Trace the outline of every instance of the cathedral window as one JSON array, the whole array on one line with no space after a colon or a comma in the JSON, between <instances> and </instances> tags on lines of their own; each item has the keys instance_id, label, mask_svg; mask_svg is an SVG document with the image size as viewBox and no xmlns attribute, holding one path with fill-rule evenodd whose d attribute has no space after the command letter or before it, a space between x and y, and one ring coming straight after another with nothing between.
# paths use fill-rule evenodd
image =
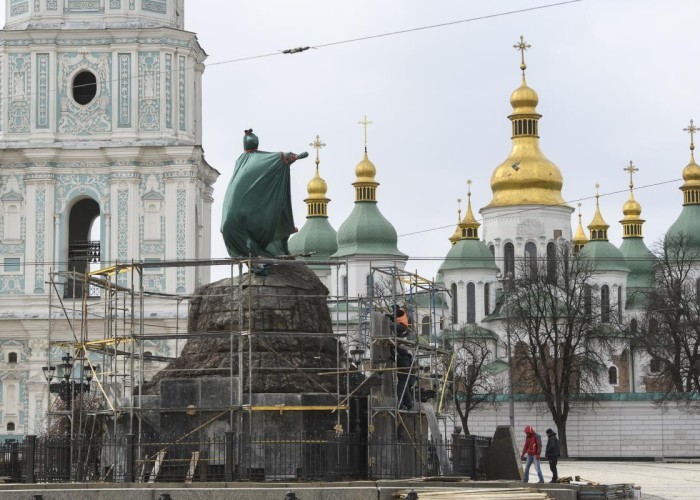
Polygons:
<instances>
[{"instance_id":1,"label":"cathedral window","mask_svg":"<svg viewBox=\"0 0 700 500\"><path fill-rule=\"evenodd\" d=\"M458 325L458 296L457 285L453 283L451 286L452 311L452 321L453 325Z\"/></svg>"},{"instance_id":2,"label":"cathedral window","mask_svg":"<svg viewBox=\"0 0 700 500\"><path fill-rule=\"evenodd\" d=\"M617 309L618 321L622 322L622 286L618 286L617 289Z\"/></svg>"},{"instance_id":3,"label":"cathedral window","mask_svg":"<svg viewBox=\"0 0 700 500\"><path fill-rule=\"evenodd\" d=\"M495 246L493 245L489 245L489 249L492 255L495 256Z\"/></svg>"},{"instance_id":4,"label":"cathedral window","mask_svg":"<svg viewBox=\"0 0 700 500\"><path fill-rule=\"evenodd\" d=\"M161 218L159 204L157 203L149 203L146 208L145 221L145 240L161 240Z\"/></svg>"},{"instance_id":5,"label":"cathedral window","mask_svg":"<svg viewBox=\"0 0 700 500\"><path fill-rule=\"evenodd\" d=\"M10 352L8 355L8 363L17 363L18 358L16 352Z\"/></svg>"},{"instance_id":6,"label":"cathedral window","mask_svg":"<svg viewBox=\"0 0 700 500\"><path fill-rule=\"evenodd\" d=\"M657 373L661 372L661 364L660 360L656 359L651 359L649 367L649 371L652 373Z\"/></svg>"},{"instance_id":7,"label":"cathedral window","mask_svg":"<svg viewBox=\"0 0 700 500\"><path fill-rule=\"evenodd\" d=\"M15 431L15 423L13 422L8 422L6 427L9 432Z\"/></svg>"},{"instance_id":8,"label":"cathedral window","mask_svg":"<svg viewBox=\"0 0 700 500\"><path fill-rule=\"evenodd\" d=\"M556 248L554 243L550 242L547 246L547 280L550 284L556 282Z\"/></svg>"},{"instance_id":9,"label":"cathedral window","mask_svg":"<svg viewBox=\"0 0 700 500\"><path fill-rule=\"evenodd\" d=\"M476 319L475 302L475 287L474 283L467 283L467 324L474 324Z\"/></svg>"},{"instance_id":10,"label":"cathedral window","mask_svg":"<svg viewBox=\"0 0 700 500\"><path fill-rule=\"evenodd\" d=\"M489 283L485 283L483 291L484 291L484 315L486 315L490 314L490 287Z\"/></svg>"},{"instance_id":11,"label":"cathedral window","mask_svg":"<svg viewBox=\"0 0 700 500\"><path fill-rule=\"evenodd\" d=\"M73 98L79 105L86 105L90 103L95 99L97 92L97 82L96 77L91 71L82 71L77 74L73 80L72 91Z\"/></svg>"},{"instance_id":12,"label":"cathedral window","mask_svg":"<svg viewBox=\"0 0 700 500\"><path fill-rule=\"evenodd\" d=\"M4 272L9 273L15 273L19 272L20 268L19 266L20 262L19 257L5 257L4 266L3 265Z\"/></svg>"},{"instance_id":13,"label":"cathedral window","mask_svg":"<svg viewBox=\"0 0 700 500\"><path fill-rule=\"evenodd\" d=\"M655 318L651 318L649 321L649 329L648 327L649 333L655 334L658 333L658 322Z\"/></svg>"},{"instance_id":14,"label":"cathedral window","mask_svg":"<svg viewBox=\"0 0 700 500\"><path fill-rule=\"evenodd\" d=\"M590 285L584 285L584 311L586 321L591 321L592 311L592 290Z\"/></svg>"},{"instance_id":15,"label":"cathedral window","mask_svg":"<svg viewBox=\"0 0 700 500\"><path fill-rule=\"evenodd\" d=\"M6 209L5 218L5 233L4 237L8 240L20 240L21 214L18 205L14 204L10 204Z\"/></svg>"},{"instance_id":16,"label":"cathedral window","mask_svg":"<svg viewBox=\"0 0 700 500\"><path fill-rule=\"evenodd\" d=\"M608 370L609 384L612 385L617 385L618 383L618 371L616 367L615 366L611 366Z\"/></svg>"},{"instance_id":17,"label":"cathedral window","mask_svg":"<svg viewBox=\"0 0 700 500\"><path fill-rule=\"evenodd\" d=\"M637 320L633 318L630 323L630 329L631 333L637 333L638 331L638 324Z\"/></svg>"},{"instance_id":18,"label":"cathedral window","mask_svg":"<svg viewBox=\"0 0 700 500\"><path fill-rule=\"evenodd\" d=\"M430 334L430 316L425 315L427 316L423 316L421 323L421 331L422 335L427 336L431 335Z\"/></svg>"},{"instance_id":19,"label":"cathedral window","mask_svg":"<svg viewBox=\"0 0 700 500\"><path fill-rule=\"evenodd\" d=\"M347 275L345 275L341 277L341 283L342 287L341 292L341 296L346 297L348 296L348 279Z\"/></svg>"},{"instance_id":20,"label":"cathedral window","mask_svg":"<svg viewBox=\"0 0 700 500\"><path fill-rule=\"evenodd\" d=\"M531 279L535 279L537 275L537 249L536 244L532 242L528 242L525 246L525 255L527 266L528 271Z\"/></svg>"},{"instance_id":21,"label":"cathedral window","mask_svg":"<svg viewBox=\"0 0 700 500\"><path fill-rule=\"evenodd\" d=\"M513 244L509 242L504 245L504 269L506 276L509 272L514 277L515 259L514 248Z\"/></svg>"},{"instance_id":22,"label":"cathedral window","mask_svg":"<svg viewBox=\"0 0 700 500\"><path fill-rule=\"evenodd\" d=\"M601 288L601 322L606 323L610 323L610 293L608 285L603 285Z\"/></svg>"}]
</instances>

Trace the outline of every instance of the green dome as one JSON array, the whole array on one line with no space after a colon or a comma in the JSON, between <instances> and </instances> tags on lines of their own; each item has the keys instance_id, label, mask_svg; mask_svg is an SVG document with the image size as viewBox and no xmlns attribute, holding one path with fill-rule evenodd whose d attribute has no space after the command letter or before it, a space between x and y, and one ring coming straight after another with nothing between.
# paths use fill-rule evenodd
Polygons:
<instances>
[{"instance_id":1,"label":"green dome","mask_svg":"<svg viewBox=\"0 0 700 500\"><path fill-rule=\"evenodd\" d=\"M617 271L629 272L630 270L626 263L626 260L620 250L607 240L591 240L580 250L579 255L583 258L591 260L594 263L596 272Z\"/></svg>"},{"instance_id":2,"label":"green dome","mask_svg":"<svg viewBox=\"0 0 700 500\"><path fill-rule=\"evenodd\" d=\"M626 260L626 264L630 270L627 280L627 288L648 288L652 286L654 281L654 265L655 257L647 247L642 238L625 238L620 248L620 251Z\"/></svg>"},{"instance_id":3,"label":"green dome","mask_svg":"<svg viewBox=\"0 0 700 500\"><path fill-rule=\"evenodd\" d=\"M353 210L347 220L343 222L338 231L338 250L331 256L337 258L358 255L380 255L393 256L405 259L408 257L397 249L397 234L395 229L389 221L382 215L377 206L376 202L356 202Z\"/></svg>"},{"instance_id":4,"label":"green dome","mask_svg":"<svg viewBox=\"0 0 700 500\"><path fill-rule=\"evenodd\" d=\"M295 234L290 237L288 244L290 254L316 253L315 255L300 259L308 261L321 260L326 260L337 251L338 247L337 240L337 234L335 230L331 225L326 217L308 217L303 227Z\"/></svg>"},{"instance_id":5,"label":"green dome","mask_svg":"<svg viewBox=\"0 0 700 500\"><path fill-rule=\"evenodd\" d=\"M495 258L484 242L478 240L462 239L452 246L440 268L440 273L444 273L445 270L462 269L491 269L497 272L499 269L495 262Z\"/></svg>"},{"instance_id":6,"label":"green dome","mask_svg":"<svg viewBox=\"0 0 700 500\"><path fill-rule=\"evenodd\" d=\"M692 250L700 250L700 205L688 205L684 205L680 214L676 221L671 225L666 234L665 238L679 238L682 234Z\"/></svg>"}]
</instances>

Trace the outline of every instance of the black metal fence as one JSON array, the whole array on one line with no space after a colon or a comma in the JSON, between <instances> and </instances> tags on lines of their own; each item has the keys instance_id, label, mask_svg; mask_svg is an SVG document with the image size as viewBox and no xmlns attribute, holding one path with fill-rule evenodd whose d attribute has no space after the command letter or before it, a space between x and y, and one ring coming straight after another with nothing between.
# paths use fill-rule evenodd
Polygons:
<instances>
[{"instance_id":1,"label":"black metal fence","mask_svg":"<svg viewBox=\"0 0 700 500\"><path fill-rule=\"evenodd\" d=\"M232 432L204 439L138 439L133 435L99 440L63 437L46 437L26 436L24 441L0 444L0 476L11 482L43 483L92 482L165 482L335 480L358 479L394 479L423 476L455 476L484 479L486 470L486 451L492 439L475 436L458 436L453 441L431 440L418 441L378 439L331 433L319 436L295 438L245 435L237 438Z\"/></svg>"}]
</instances>

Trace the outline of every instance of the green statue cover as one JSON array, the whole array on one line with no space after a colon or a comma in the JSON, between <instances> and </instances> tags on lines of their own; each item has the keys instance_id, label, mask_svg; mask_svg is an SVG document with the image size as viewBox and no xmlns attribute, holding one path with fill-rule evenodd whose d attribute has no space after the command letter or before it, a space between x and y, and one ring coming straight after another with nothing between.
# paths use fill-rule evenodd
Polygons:
<instances>
[{"instance_id":1,"label":"green statue cover","mask_svg":"<svg viewBox=\"0 0 700 500\"><path fill-rule=\"evenodd\" d=\"M230 181L224 198L221 231L230 257L272 257L289 254L287 243L290 235L295 232L291 202L289 166L298 158L307 157L307 152L301 154L259 151L255 148L246 150L237 160L233 176ZM251 136L255 137L251 130L246 132L244 147L251 145Z\"/></svg>"}]
</instances>

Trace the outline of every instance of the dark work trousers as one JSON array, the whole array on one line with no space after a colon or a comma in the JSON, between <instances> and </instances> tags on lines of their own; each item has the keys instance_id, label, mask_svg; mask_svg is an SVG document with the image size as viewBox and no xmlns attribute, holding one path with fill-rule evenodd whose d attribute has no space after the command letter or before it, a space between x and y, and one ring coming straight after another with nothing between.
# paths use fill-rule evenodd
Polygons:
<instances>
[{"instance_id":1,"label":"dark work trousers","mask_svg":"<svg viewBox=\"0 0 700 500\"><path fill-rule=\"evenodd\" d=\"M548 459L549 463L549 466L552 473L552 482L557 482L558 478L557 465L558 459L556 458L550 458Z\"/></svg>"}]
</instances>

